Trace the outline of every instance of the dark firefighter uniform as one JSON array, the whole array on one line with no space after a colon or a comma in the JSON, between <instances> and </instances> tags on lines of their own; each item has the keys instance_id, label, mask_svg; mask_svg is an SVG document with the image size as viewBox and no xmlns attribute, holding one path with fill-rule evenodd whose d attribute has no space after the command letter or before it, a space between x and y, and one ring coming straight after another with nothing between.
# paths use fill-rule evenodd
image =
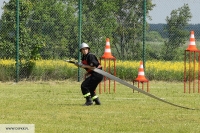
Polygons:
<instances>
[{"instance_id":1,"label":"dark firefighter uniform","mask_svg":"<svg viewBox=\"0 0 200 133\"><path fill-rule=\"evenodd\" d=\"M100 105L101 104L99 99L95 92L96 89L98 85L102 80L103 79L103 75L97 73L91 70L87 69L86 68L87 74L87 75L91 75L87 77L86 78L82 83L81 86L82 93L84 97L85 99L86 97L86 103L83 105L89 106L87 105L91 105L94 103L91 101L94 101L96 105ZM82 56L82 64L87 65L98 68L98 69L102 69L102 68L96 56L93 54L89 52L87 54Z\"/></svg>"}]
</instances>

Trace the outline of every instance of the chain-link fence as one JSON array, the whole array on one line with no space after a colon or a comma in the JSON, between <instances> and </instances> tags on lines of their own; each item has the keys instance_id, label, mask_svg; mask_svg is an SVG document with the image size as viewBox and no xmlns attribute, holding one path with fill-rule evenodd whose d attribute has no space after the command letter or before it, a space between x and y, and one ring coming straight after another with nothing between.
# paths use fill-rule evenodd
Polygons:
<instances>
[{"instance_id":1,"label":"chain-link fence","mask_svg":"<svg viewBox=\"0 0 200 133\"><path fill-rule=\"evenodd\" d=\"M81 23L79 23L79 8L77 0L50 0L46 1L24 0L19 0L19 48L20 74L20 78L27 78L33 68L35 60L53 60L74 59L78 59L79 29L81 24L81 41L89 44L93 53L100 57L103 55L106 38L110 38L112 53L118 60L141 60L144 58L146 60L179 61L183 61L183 54L188 44L191 29L195 31L196 45L199 46L200 34L200 24L198 7L200 7L200 2L197 0L116 0L83 0L81 6ZM11 0L3 4L3 13L0 22L0 56L1 62L11 60L11 62L16 59L16 18L17 14L16 3L17 0ZM1 63L1 68L4 72L0 77L3 78L5 74L5 71L14 71L10 78L6 78L5 80L13 80L16 76L14 72L16 71L15 65L7 69L5 63Z\"/></svg>"}]
</instances>

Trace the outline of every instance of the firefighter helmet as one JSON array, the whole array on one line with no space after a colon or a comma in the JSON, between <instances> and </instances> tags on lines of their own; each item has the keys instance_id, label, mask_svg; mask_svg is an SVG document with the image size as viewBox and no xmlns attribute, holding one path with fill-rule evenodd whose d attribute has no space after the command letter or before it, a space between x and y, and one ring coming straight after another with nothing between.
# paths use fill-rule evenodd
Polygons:
<instances>
[{"instance_id":1,"label":"firefighter helmet","mask_svg":"<svg viewBox=\"0 0 200 133\"><path fill-rule=\"evenodd\" d=\"M90 49L91 48L87 45L89 44L83 43L82 43L80 47L80 53L82 48L86 48Z\"/></svg>"}]
</instances>

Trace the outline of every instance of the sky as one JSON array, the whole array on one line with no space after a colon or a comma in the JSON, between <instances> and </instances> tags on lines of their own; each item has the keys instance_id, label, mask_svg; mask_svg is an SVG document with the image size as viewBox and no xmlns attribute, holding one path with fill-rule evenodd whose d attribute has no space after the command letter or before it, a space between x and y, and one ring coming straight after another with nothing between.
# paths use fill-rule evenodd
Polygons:
<instances>
[{"instance_id":1,"label":"sky","mask_svg":"<svg viewBox=\"0 0 200 133\"><path fill-rule=\"evenodd\" d=\"M189 5L190 9L191 12L193 17L189 23L192 24L200 24L200 18L199 16L200 12L199 7L200 9L200 0L152 0L152 3L157 5L153 8L153 10L148 14L152 17L152 21L148 20L147 19L148 23L154 24L161 23L166 23L166 17L169 16L170 18L170 15L171 11L179 8L183 6L184 4L184 3ZM0 0L0 6L2 9L3 5L3 1L7 2L10 0ZM1 17L3 11L1 8L0 11L0 15Z\"/></svg>"},{"instance_id":2,"label":"sky","mask_svg":"<svg viewBox=\"0 0 200 133\"><path fill-rule=\"evenodd\" d=\"M171 11L179 8L183 6L184 4L184 3L189 5L190 11L192 15L191 21L188 23L193 24L200 24L200 18L199 16L200 12L199 7L200 9L200 0L152 0L152 3L157 5L155 6L157 7L152 8L154 9L148 14L152 17L152 21L150 21L146 20L150 23L166 23L166 17L169 16L170 18L170 15Z\"/></svg>"}]
</instances>

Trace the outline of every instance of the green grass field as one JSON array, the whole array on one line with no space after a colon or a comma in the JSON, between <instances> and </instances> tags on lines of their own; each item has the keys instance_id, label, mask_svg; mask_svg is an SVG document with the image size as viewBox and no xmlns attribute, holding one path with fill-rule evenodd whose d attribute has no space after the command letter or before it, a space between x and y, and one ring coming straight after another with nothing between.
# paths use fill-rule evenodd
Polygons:
<instances>
[{"instance_id":1,"label":"green grass field","mask_svg":"<svg viewBox=\"0 0 200 133\"><path fill-rule=\"evenodd\" d=\"M131 89L117 83L116 93L111 92L110 94L106 92L99 95L102 105L98 106L93 105L86 107L81 105L86 101L82 96L80 89L80 82L66 80L68 81L28 82L20 82L16 84L12 82L0 83L0 106L1 104L0 113L0 124L35 124L35 133L111 133L178 133L196 133L200 131L200 110L187 110L169 105L156 100L137 92L133 93ZM179 82L162 82L150 81L150 93L173 103L193 108L200 108L200 93L183 93L183 83ZM97 92L100 91L98 87Z\"/></svg>"}]
</instances>

